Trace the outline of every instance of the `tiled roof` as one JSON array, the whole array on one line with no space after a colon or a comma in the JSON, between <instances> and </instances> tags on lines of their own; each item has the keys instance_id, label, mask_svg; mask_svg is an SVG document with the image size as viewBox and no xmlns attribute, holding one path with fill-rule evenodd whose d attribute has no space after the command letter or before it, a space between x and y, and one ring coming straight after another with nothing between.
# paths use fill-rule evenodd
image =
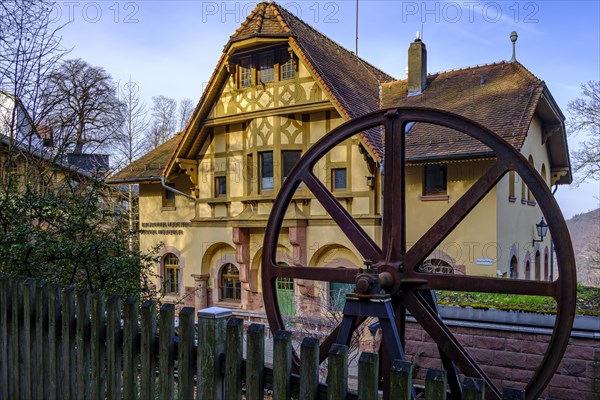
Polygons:
<instances>
[{"instance_id":1,"label":"tiled roof","mask_svg":"<svg viewBox=\"0 0 600 400\"><path fill-rule=\"evenodd\" d=\"M181 133L179 133L156 148L147 153L140 158L134 161L125 168L110 177L106 182L110 184L117 184L125 182L148 181L160 180L164 167L181 137Z\"/></svg>"},{"instance_id":2,"label":"tiled roof","mask_svg":"<svg viewBox=\"0 0 600 400\"><path fill-rule=\"evenodd\" d=\"M392 81L394 78L363 60L313 28L276 3L260 3L231 37L231 42L237 41L251 37L293 36L292 42L301 55L328 92L333 101L337 103L347 118L351 119L372 111L379 109L379 84L385 82ZM377 156L381 158L383 151L382 141L378 129L365 132L364 138Z\"/></svg>"},{"instance_id":3,"label":"tiled roof","mask_svg":"<svg viewBox=\"0 0 600 400\"><path fill-rule=\"evenodd\" d=\"M429 75L427 79L427 87L421 95L407 97L407 81L403 80L384 84L382 88L382 108L406 106L437 108L465 116L485 126L500 135L516 148L521 149L539 99L545 87L544 83L532 74L518 62L501 62L493 64L468 68ZM438 126L426 124L415 124L407 136L407 159L414 160L439 157L458 157L488 151L488 147L462 133Z\"/></svg>"}]
</instances>

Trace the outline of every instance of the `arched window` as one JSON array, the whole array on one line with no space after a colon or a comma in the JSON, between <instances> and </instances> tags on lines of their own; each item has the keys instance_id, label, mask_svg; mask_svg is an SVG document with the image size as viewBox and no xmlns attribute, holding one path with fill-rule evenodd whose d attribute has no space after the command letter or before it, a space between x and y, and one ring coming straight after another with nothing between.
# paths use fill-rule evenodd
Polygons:
<instances>
[{"instance_id":1,"label":"arched window","mask_svg":"<svg viewBox=\"0 0 600 400\"><path fill-rule=\"evenodd\" d=\"M221 269L220 276L220 301L228 301L239 302L241 299L241 285L239 277L239 269L234 265L230 263L226 263Z\"/></svg>"},{"instance_id":2,"label":"arched window","mask_svg":"<svg viewBox=\"0 0 600 400\"><path fill-rule=\"evenodd\" d=\"M547 180L547 175L546 168L545 164L542 164L541 173L541 175L543 179L546 184L548 183Z\"/></svg>"},{"instance_id":3,"label":"arched window","mask_svg":"<svg viewBox=\"0 0 600 400\"><path fill-rule=\"evenodd\" d=\"M179 258L172 253L167 253L163 258L163 289L165 294L179 294L180 290L179 279Z\"/></svg>"},{"instance_id":4,"label":"arched window","mask_svg":"<svg viewBox=\"0 0 600 400\"><path fill-rule=\"evenodd\" d=\"M518 277L518 261L515 255L513 255L510 262L510 278L517 279Z\"/></svg>"},{"instance_id":5,"label":"arched window","mask_svg":"<svg viewBox=\"0 0 600 400\"><path fill-rule=\"evenodd\" d=\"M527 190L527 199L528 203L534 202L534 199L530 189L528 187ZM534 161L532 156L530 155L528 158L529 163L534 167Z\"/></svg>"},{"instance_id":6,"label":"arched window","mask_svg":"<svg viewBox=\"0 0 600 400\"><path fill-rule=\"evenodd\" d=\"M530 261L529 258L526 262L525 267L525 279L531 279L531 273L530 269L531 269L530 265Z\"/></svg>"},{"instance_id":7,"label":"arched window","mask_svg":"<svg viewBox=\"0 0 600 400\"><path fill-rule=\"evenodd\" d=\"M509 201L513 202L516 200L515 193L515 184L516 176L515 171L510 171L509 174Z\"/></svg>"},{"instance_id":8,"label":"arched window","mask_svg":"<svg viewBox=\"0 0 600 400\"><path fill-rule=\"evenodd\" d=\"M452 266L448 262L438 259L429 259L424 262L419 268L419 272L437 273L454 274L454 270Z\"/></svg>"},{"instance_id":9,"label":"arched window","mask_svg":"<svg viewBox=\"0 0 600 400\"><path fill-rule=\"evenodd\" d=\"M537 280L541 280L541 256L539 251L536 251L535 258L535 279Z\"/></svg>"},{"instance_id":10,"label":"arched window","mask_svg":"<svg viewBox=\"0 0 600 400\"><path fill-rule=\"evenodd\" d=\"M544 280L549 280L549 266L548 253L547 250L544 256Z\"/></svg>"}]
</instances>

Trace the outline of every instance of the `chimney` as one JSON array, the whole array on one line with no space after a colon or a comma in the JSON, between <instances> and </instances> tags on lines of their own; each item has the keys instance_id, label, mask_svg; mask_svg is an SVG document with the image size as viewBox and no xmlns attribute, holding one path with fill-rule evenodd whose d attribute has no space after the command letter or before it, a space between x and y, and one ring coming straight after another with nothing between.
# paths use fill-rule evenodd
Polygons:
<instances>
[{"instance_id":1,"label":"chimney","mask_svg":"<svg viewBox=\"0 0 600 400\"><path fill-rule=\"evenodd\" d=\"M411 43L408 52L408 96L420 95L426 87L427 69L427 52L425 44L421 40L417 31L417 37L413 43Z\"/></svg>"}]
</instances>

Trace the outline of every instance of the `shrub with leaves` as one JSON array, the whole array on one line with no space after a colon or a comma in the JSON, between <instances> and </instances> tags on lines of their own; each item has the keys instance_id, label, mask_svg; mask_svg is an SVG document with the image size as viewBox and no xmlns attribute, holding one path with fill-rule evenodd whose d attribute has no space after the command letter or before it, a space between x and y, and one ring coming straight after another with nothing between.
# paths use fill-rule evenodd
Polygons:
<instances>
[{"instance_id":1,"label":"shrub with leaves","mask_svg":"<svg viewBox=\"0 0 600 400\"><path fill-rule=\"evenodd\" d=\"M115 190L107 188L103 183L91 180L86 182L70 182L58 190L49 190L42 193L29 187L19 190L2 190L0 196L0 272L9 275L16 275L45 280L49 282L88 288L92 291L102 291L108 294L118 294L124 297L135 296L142 299L155 298L157 294L151 280L157 256L157 250L146 253L130 250L127 245L130 236L136 234L128 229L127 215L119 210L115 197Z\"/></svg>"}]
</instances>

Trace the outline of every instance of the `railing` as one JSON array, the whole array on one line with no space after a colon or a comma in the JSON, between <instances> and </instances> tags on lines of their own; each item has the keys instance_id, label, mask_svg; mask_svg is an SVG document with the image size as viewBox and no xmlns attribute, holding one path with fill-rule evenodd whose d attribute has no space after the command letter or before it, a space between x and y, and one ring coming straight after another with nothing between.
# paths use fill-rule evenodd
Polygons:
<instances>
[{"instance_id":1,"label":"railing","mask_svg":"<svg viewBox=\"0 0 600 400\"><path fill-rule=\"evenodd\" d=\"M378 399L379 370L378 354L362 352L358 365L358 392L348 392L348 347L334 344L329 352L327 385L319 382L319 341L306 336L301 343L299 374L292 374L292 339L290 331L279 331L273 337L273 368L265 367L265 326L260 324L249 325L246 335L246 360L243 359L244 325L241 319L231 317L231 311L219 307L198 311L198 327L196 331L194 308L185 307L179 312L177 336L175 325L175 306L163 304L158 315L155 301L147 301L140 307L135 299L127 299L122 306L119 296L104 297L100 292L90 295L89 291L0 276L0 399L156 399L241 399L243 393L248 400L264 398L267 389L274 400L297 398L306 399ZM411 399L413 367L409 362L395 360L390 371L390 399ZM445 371L428 370L424 389L425 398L431 400L445 399L447 390ZM465 377L463 385L463 399L485 399L483 381ZM523 390L505 390L504 398L525 399Z\"/></svg>"}]
</instances>

